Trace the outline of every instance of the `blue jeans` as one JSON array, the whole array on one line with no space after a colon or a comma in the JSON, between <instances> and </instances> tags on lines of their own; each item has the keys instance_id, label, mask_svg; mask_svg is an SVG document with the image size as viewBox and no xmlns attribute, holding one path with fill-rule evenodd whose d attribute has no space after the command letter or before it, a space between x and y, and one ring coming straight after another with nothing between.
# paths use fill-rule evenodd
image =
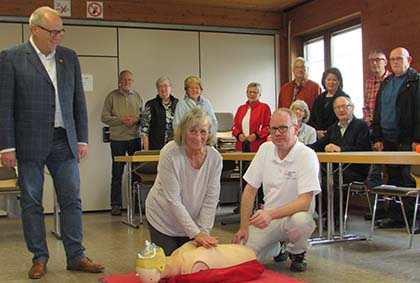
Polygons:
<instances>
[{"instance_id":1,"label":"blue jeans","mask_svg":"<svg viewBox=\"0 0 420 283\"><path fill-rule=\"evenodd\" d=\"M75 262L85 257L84 252L85 249L82 244L82 212L80 196L80 179L77 161L71 152L64 129L56 129L54 133L54 142L50 153L45 160L35 161L22 159L18 160L18 170L19 172L18 181L21 191L22 220L25 240L29 251L33 253L33 263L40 262L48 263L49 255L46 239L46 232L44 220L44 213L42 203L44 176L44 167L47 166L53 180L55 190L60 208L60 224L63 244L65 249L68 264Z\"/></svg>"},{"instance_id":2,"label":"blue jeans","mask_svg":"<svg viewBox=\"0 0 420 283\"><path fill-rule=\"evenodd\" d=\"M119 141L111 140L110 144L111 146L112 162L113 160L112 167L111 196L111 207L122 207L122 192L121 194L122 179L125 163L121 162L115 162L114 159L115 156L123 156L127 153L129 155L133 155L135 151L140 150L141 148L141 140L140 138L127 141Z\"/></svg>"}]
</instances>

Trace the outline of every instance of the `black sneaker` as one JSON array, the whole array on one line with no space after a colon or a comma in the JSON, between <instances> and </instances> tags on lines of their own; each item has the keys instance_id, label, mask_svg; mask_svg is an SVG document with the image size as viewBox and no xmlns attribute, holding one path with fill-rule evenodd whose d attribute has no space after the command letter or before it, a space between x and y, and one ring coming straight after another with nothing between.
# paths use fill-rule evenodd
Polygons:
<instances>
[{"instance_id":1,"label":"black sneaker","mask_svg":"<svg viewBox=\"0 0 420 283\"><path fill-rule=\"evenodd\" d=\"M121 208L117 206L113 206L111 211L111 215L114 216L119 216L123 213L121 213Z\"/></svg>"},{"instance_id":2,"label":"black sneaker","mask_svg":"<svg viewBox=\"0 0 420 283\"><path fill-rule=\"evenodd\" d=\"M286 260L287 260L288 256L289 256L289 252L287 251L286 244L284 242L280 241L280 251L278 255L273 258L275 262L282 262Z\"/></svg>"},{"instance_id":3,"label":"black sneaker","mask_svg":"<svg viewBox=\"0 0 420 283\"><path fill-rule=\"evenodd\" d=\"M304 252L300 254L289 254L289 256L292 262L290 268L291 271L296 272L302 272L306 271L307 267L307 264L305 260L305 252Z\"/></svg>"}]
</instances>

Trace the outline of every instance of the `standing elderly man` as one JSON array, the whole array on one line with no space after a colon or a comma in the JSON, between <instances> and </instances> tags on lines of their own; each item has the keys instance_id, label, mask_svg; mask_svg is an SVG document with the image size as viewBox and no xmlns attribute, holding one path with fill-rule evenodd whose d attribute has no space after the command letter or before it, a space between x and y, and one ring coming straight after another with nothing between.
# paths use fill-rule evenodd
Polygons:
<instances>
[{"instance_id":1,"label":"standing elderly man","mask_svg":"<svg viewBox=\"0 0 420 283\"><path fill-rule=\"evenodd\" d=\"M392 74L386 67L388 63L384 52L377 49L375 49L370 52L368 57L370 69L372 75L366 80L365 85L364 100L363 115L363 119L371 126L373 118L373 114L375 107L376 96L380 86L381 82ZM371 188L383 184L383 178L382 173L383 165L377 164L373 164L371 170L367 180L367 185ZM365 215L365 219L371 219L371 213Z\"/></svg>"},{"instance_id":2,"label":"standing elderly man","mask_svg":"<svg viewBox=\"0 0 420 283\"><path fill-rule=\"evenodd\" d=\"M392 73L386 69L387 61L385 53L382 50L375 49L370 52L368 57L370 69L372 75L366 80L365 84L364 101L363 114L363 118L368 124L370 126L372 122L373 118L373 114L375 107L376 96L380 86L380 84L385 78L389 77Z\"/></svg>"},{"instance_id":3,"label":"standing elderly man","mask_svg":"<svg viewBox=\"0 0 420 283\"><path fill-rule=\"evenodd\" d=\"M410 66L412 59L407 49L399 47L391 51L389 59L393 74L382 82L377 94L374 114L372 135L374 142L374 150L379 151L415 151L416 147L420 142L420 117L419 113L420 105L420 98L419 73ZM392 185L408 187L415 187L415 182L410 173L410 166L406 165L395 166L387 165L388 180L388 184ZM378 226L382 228L403 227L402 214L398 205L391 205L388 209L388 217L378 221ZM411 198L405 198L404 201L408 218L412 218L414 202ZM415 233L420 232L418 223Z\"/></svg>"},{"instance_id":4,"label":"standing elderly man","mask_svg":"<svg viewBox=\"0 0 420 283\"><path fill-rule=\"evenodd\" d=\"M62 22L56 11L48 7L40 7L33 12L29 20L31 36L29 41L13 48L2 51L0 55L0 139L1 161L5 167L14 167L19 160L18 181L21 191L22 222L25 240L29 251L33 253L33 264L28 274L31 279L38 279L45 275L49 254L47 246L42 200L44 176L45 165L51 173L61 212L60 217L62 237L67 259L67 269L89 272L102 272L103 266L93 263L84 253L85 249L82 244L82 213L80 195L80 182L78 162L87 155L88 129L87 112L79 62L75 52L58 45L64 33Z\"/></svg>"},{"instance_id":5,"label":"standing elderly man","mask_svg":"<svg viewBox=\"0 0 420 283\"><path fill-rule=\"evenodd\" d=\"M280 242L284 242L292 262L290 267L292 271L306 271L305 255L309 238L315 228L315 224L312 215L315 207L314 196L321 191L318 177L319 171L319 162L316 153L297 140L297 136L299 128L296 116L290 109L280 108L273 113L270 123L271 141L261 145L244 177L247 183L242 196L240 214L240 228L234 236L233 242L246 244L256 252L258 260L263 261L281 254L281 247ZM265 203L264 208L251 215L256 194L261 185L263 186Z\"/></svg>"},{"instance_id":6,"label":"standing elderly man","mask_svg":"<svg viewBox=\"0 0 420 283\"><path fill-rule=\"evenodd\" d=\"M285 108L289 108L294 101L298 99L302 100L306 102L310 110L311 110L314 102L317 97L322 91L320 86L315 82L307 79L307 74L308 68L307 68L305 59L302 57L297 57L294 62L292 68L293 70L294 80L291 81L283 85L280 90L279 97L278 108L284 107Z\"/></svg>"},{"instance_id":7,"label":"standing elderly man","mask_svg":"<svg viewBox=\"0 0 420 283\"><path fill-rule=\"evenodd\" d=\"M122 185L122 178L125 164L121 162L114 162L114 156L131 155L136 151L141 149L141 140L138 134L140 115L143 109L143 100L140 94L132 89L134 81L132 71L124 70L119 73L119 88L110 92L105 99L102 112L101 121L109 126L110 136L110 142L112 158L111 202L111 215L116 216L121 215L122 197L121 189Z\"/></svg>"}]
</instances>

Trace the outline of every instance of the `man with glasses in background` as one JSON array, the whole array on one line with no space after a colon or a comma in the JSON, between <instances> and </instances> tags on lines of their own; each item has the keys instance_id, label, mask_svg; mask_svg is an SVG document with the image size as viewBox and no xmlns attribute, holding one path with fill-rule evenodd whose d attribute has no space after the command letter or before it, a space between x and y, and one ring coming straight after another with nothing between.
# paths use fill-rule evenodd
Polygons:
<instances>
[{"instance_id":1,"label":"man with glasses in background","mask_svg":"<svg viewBox=\"0 0 420 283\"><path fill-rule=\"evenodd\" d=\"M47 167L52 177L60 209L61 235L67 259L67 269L72 270L97 273L102 271L104 267L91 261L84 253L85 249L82 244L82 212L80 196L80 180L78 164L87 154L88 128L87 111L79 61L76 52L58 45L64 33L61 19L55 10L48 7L40 7L33 12L29 20L31 36L29 41L18 46L2 51L0 57L0 153L3 166L14 167L18 159L18 183L21 190L22 223L25 240L29 251L33 254L33 264L27 275L32 279L39 279L45 275L49 254L47 246L42 200L44 177L44 167Z\"/></svg>"},{"instance_id":2,"label":"man with glasses in background","mask_svg":"<svg viewBox=\"0 0 420 283\"><path fill-rule=\"evenodd\" d=\"M343 95L336 98L333 103L333 110L339 121L329 127L326 135L315 143L309 146L317 152L337 152L360 151L371 151L371 146L369 128L366 122L362 119L359 119L353 116L354 106L349 95ZM343 182L347 184L354 181L364 182L369 174L369 164L353 164L348 166L345 163L343 174ZM334 197L334 215L335 223L339 224L339 207L340 203L339 194L335 192ZM323 204L322 206L325 210L328 206L328 194L323 192L322 197ZM325 172L323 172L322 180L323 190L327 188L327 178ZM338 174L334 175L334 186L338 190L339 181Z\"/></svg>"},{"instance_id":3,"label":"man with glasses in background","mask_svg":"<svg viewBox=\"0 0 420 283\"><path fill-rule=\"evenodd\" d=\"M376 96L380 86L381 82L392 74L386 67L388 62L386 56L384 52L378 49L374 49L369 53L368 58L370 70L372 74L365 82L364 101L363 114L363 118L370 127L373 119L373 114L375 106ZM370 188L383 184L383 165L377 164L371 165L371 170L369 175L367 179L367 184L369 188ZM384 213L382 208L381 210L377 210L377 219L382 218ZM372 215L369 213L365 215L365 219L370 220Z\"/></svg>"},{"instance_id":4,"label":"man with glasses in background","mask_svg":"<svg viewBox=\"0 0 420 283\"><path fill-rule=\"evenodd\" d=\"M297 118L291 110L284 108L280 108L273 113L270 123L271 142L267 142L261 145L244 176L247 184L242 195L240 213L240 228L234 236L233 242L245 244L254 250L259 261L263 262L268 259L285 253L281 250L280 242L284 242L292 262L290 267L292 271L302 272L306 270L305 254L307 249L308 240L316 226L312 216L315 206L314 196L321 191L318 177L319 171L319 162L316 153L297 140L298 128L299 128ZM251 216L253 205L258 189L263 185L265 206Z\"/></svg>"},{"instance_id":5,"label":"man with glasses in background","mask_svg":"<svg viewBox=\"0 0 420 283\"><path fill-rule=\"evenodd\" d=\"M410 67L412 59L407 49L399 47L392 50L390 54L389 60L393 74L382 82L377 94L374 114L372 126L372 138L374 142L374 150L379 151L416 151L416 146L420 144L420 117L419 113L420 105L420 90L419 81L420 77L417 71ZM416 183L410 173L410 165L387 165L388 184L397 186L410 187L415 187ZM386 218L377 221L378 228L389 228L404 227L402 212L400 206L392 202L388 209ZM403 199L408 219L411 222L414 212L414 200L408 197ZM419 224L417 223L415 229L416 234L420 232Z\"/></svg>"}]
</instances>

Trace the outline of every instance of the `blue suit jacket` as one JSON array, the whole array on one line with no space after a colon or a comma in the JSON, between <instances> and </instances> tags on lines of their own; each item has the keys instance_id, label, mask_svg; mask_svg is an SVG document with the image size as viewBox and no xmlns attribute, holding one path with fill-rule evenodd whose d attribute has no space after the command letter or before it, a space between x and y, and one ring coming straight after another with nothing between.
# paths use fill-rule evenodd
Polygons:
<instances>
[{"instance_id":1,"label":"blue suit jacket","mask_svg":"<svg viewBox=\"0 0 420 283\"><path fill-rule=\"evenodd\" d=\"M55 90L48 74L30 42L15 46L0 53L0 150L8 148L16 148L17 159L34 160L40 160L45 159L49 152L53 141L55 109ZM55 57L57 76L58 93L60 102L64 125L70 147L75 158L77 157L77 142L88 142L88 127L86 103L83 88L79 61L75 52L57 45Z\"/></svg>"}]
</instances>

